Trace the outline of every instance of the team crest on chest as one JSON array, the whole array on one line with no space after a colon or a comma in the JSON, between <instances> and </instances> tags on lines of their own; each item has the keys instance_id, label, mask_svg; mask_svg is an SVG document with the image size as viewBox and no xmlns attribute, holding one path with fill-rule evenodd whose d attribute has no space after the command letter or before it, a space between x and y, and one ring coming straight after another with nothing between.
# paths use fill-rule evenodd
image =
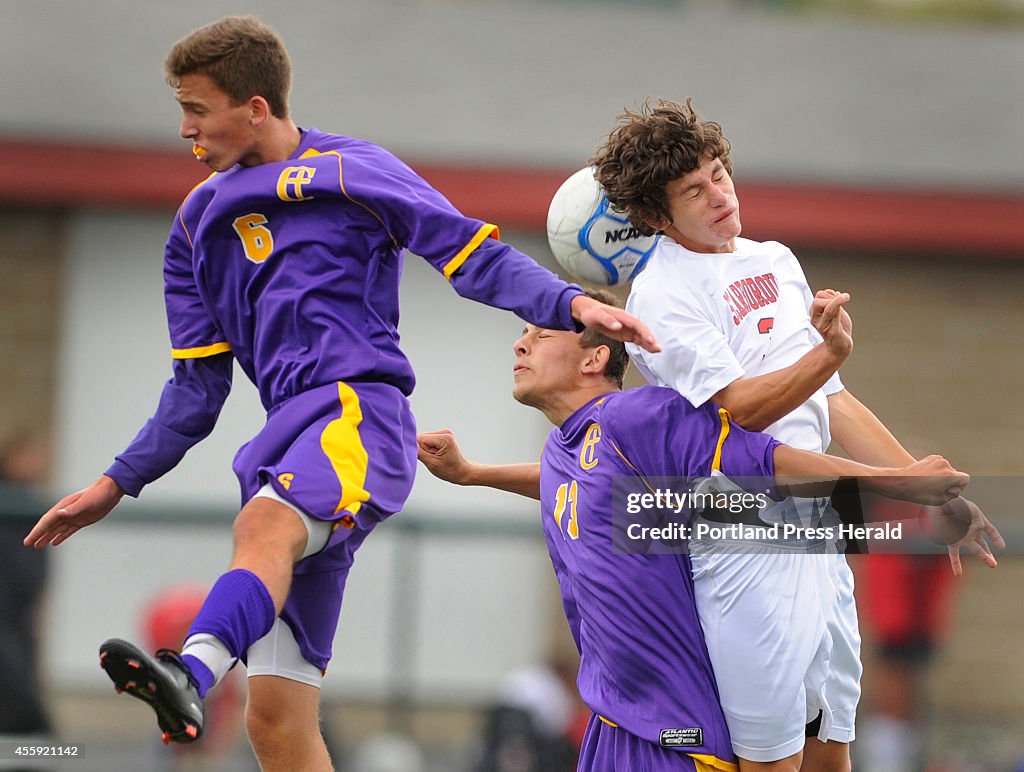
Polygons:
<instances>
[{"instance_id":1,"label":"team crest on chest","mask_svg":"<svg viewBox=\"0 0 1024 772\"><path fill-rule=\"evenodd\" d=\"M278 178L277 189L277 195L282 201L293 202L312 199L313 195L305 193L304 187L312 183L316 169L309 166L295 166L286 168Z\"/></svg>"}]
</instances>

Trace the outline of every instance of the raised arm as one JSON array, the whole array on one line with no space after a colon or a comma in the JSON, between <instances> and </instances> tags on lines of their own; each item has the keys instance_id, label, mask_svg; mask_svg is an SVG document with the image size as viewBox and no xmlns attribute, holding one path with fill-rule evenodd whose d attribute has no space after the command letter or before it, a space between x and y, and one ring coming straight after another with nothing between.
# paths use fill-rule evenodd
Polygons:
<instances>
[{"instance_id":1,"label":"raised arm","mask_svg":"<svg viewBox=\"0 0 1024 772\"><path fill-rule=\"evenodd\" d=\"M470 462L463 455L451 430L444 430L420 433L417 438L419 459L435 477L455 484L489 487L514 493L536 500L540 499L540 463L528 463L505 465L486 465Z\"/></svg>"},{"instance_id":2,"label":"raised arm","mask_svg":"<svg viewBox=\"0 0 1024 772\"><path fill-rule=\"evenodd\" d=\"M453 289L461 296L513 312L522 319L544 328L574 330L578 323L601 330L613 338L635 343L651 353L660 350L648 327L628 313L583 297L583 289L564 281L530 257L499 240L498 226L462 214L438 191L400 160L378 147L365 144L353 144L346 149L344 195L368 208L389 233L393 242L426 260L450 282Z\"/></svg>"}]
</instances>

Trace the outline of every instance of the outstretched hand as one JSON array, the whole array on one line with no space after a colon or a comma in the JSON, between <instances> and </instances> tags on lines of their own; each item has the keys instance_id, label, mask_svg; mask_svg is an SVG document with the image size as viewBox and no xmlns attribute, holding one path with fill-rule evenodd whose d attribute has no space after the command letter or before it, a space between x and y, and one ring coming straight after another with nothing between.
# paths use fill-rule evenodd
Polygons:
<instances>
[{"instance_id":1,"label":"outstretched hand","mask_svg":"<svg viewBox=\"0 0 1024 772\"><path fill-rule=\"evenodd\" d=\"M653 334L645 324L624 310L601 302L586 295L578 295L571 300L572 317L588 328L595 329L613 339L636 344L652 353L658 353L661 349Z\"/></svg>"},{"instance_id":2,"label":"outstretched hand","mask_svg":"<svg viewBox=\"0 0 1024 772\"><path fill-rule=\"evenodd\" d=\"M954 575L959 576L963 573L959 550L964 547L974 554L985 564L994 569L998 565L992 550L993 545L1000 549L1005 549L1005 541L998 530L987 518L975 503L960 496L940 506L925 507L925 512L930 521L932 535L935 540L946 545Z\"/></svg>"},{"instance_id":3,"label":"outstretched hand","mask_svg":"<svg viewBox=\"0 0 1024 772\"><path fill-rule=\"evenodd\" d=\"M430 432L425 432L417 434L418 458L432 474L442 480L456 484L465 484L470 465L463 455L451 430L444 429Z\"/></svg>"},{"instance_id":4,"label":"outstretched hand","mask_svg":"<svg viewBox=\"0 0 1024 772\"><path fill-rule=\"evenodd\" d=\"M26 546L41 549L48 545L57 547L81 529L102 519L115 507L125 493L114 480L102 475L96 482L84 489L64 497L42 516L22 542Z\"/></svg>"},{"instance_id":5,"label":"outstretched hand","mask_svg":"<svg viewBox=\"0 0 1024 772\"><path fill-rule=\"evenodd\" d=\"M853 350L852 319L844 307L850 300L850 295L830 289L817 291L809 311L812 324L822 336L827 347L836 356L845 360Z\"/></svg>"}]
</instances>

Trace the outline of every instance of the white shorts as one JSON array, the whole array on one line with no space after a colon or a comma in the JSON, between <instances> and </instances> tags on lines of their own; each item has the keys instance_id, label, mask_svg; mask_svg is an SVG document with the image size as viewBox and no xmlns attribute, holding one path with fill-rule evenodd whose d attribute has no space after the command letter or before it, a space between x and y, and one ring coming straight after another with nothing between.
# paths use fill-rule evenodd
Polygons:
<instances>
[{"instance_id":1,"label":"white shorts","mask_svg":"<svg viewBox=\"0 0 1024 772\"><path fill-rule=\"evenodd\" d=\"M837 561L850 573L842 555L777 552L746 554L725 551L691 554L697 605L735 753L746 760L765 762L781 759L799 752L805 744L805 725L823 711L819 738L850 741L859 690L860 667L855 608L843 609L837 619L838 579L844 578ZM852 579L847 584L852 602Z\"/></svg>"},{"instance_id":2,"label":"white shorts","mask_svg":"<svg viewBox=\"0 0 1024 772\"><path fill-rule=\"evenodd\" d=\"M278 617L269 632L249 647L246 658L247 677L272 675L307 684L319 688L323 680L323 674L318 668L303 657L288 625Z\"/></svg>"}]
</instances>

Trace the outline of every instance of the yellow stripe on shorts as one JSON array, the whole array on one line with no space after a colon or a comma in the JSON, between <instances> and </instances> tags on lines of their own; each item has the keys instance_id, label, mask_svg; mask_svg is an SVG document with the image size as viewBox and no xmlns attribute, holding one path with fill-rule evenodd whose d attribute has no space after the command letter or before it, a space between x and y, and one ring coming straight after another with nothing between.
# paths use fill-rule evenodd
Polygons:
<instances>
[{"instance_id":1,"label":"yellow stripe on shorts","mask_svg":"<svg viewBox=\"0 0 1024 772\"><path fill-rule=\"evenodd\" d=\"M354 516L359 511L361 504L370 499L370 494L364 489L368 468L368 454L362 442L358 428L363 418L358 396L354 390L343 382L338 382L339 396L342 408L341 416L328 424L321 435L321 447L328 458L341 485L342 494L334 514L347 511Z\"/></svg>"}]
</instances>

